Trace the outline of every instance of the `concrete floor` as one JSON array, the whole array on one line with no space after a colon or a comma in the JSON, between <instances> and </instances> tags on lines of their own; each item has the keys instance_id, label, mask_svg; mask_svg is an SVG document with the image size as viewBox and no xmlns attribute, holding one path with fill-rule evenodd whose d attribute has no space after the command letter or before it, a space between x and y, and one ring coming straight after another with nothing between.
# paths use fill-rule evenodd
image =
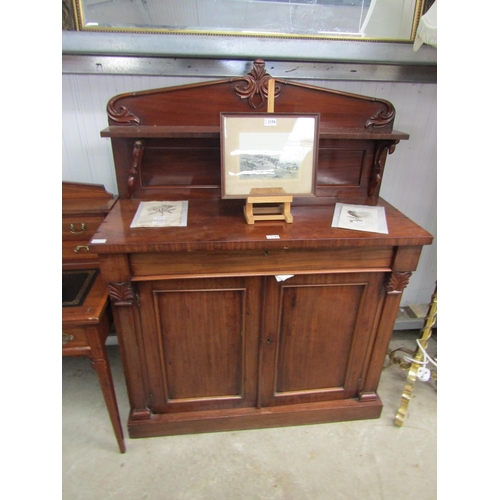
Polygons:
<instances>
[{"instance_id":1,"label":"concrete floor","mask_svg":"<svg viewBox=\"0 0 500 500\"><path fill-rule=\"evenodd\" d=\"M126 436L127 453L120 455L95 373L86 359L65 357L62 361L62 499L67 500L111 499L124 500L260 500L389 500L401 498L408 500L432 500L437 498L437 387L433 381L416 383L403 427L395 427L393 421L399 407L408 372L392 364L383 371L378 393L385 405L380 419L282 428L137 439L129 439L126 433L128 402L117 345L109 345L108 349L122 421ZM414 350L418 330L394 331L390 349L405 347ZM435 357L437 350L436 335L429 344L429 354Z\"/></svg>"}]
</instances>

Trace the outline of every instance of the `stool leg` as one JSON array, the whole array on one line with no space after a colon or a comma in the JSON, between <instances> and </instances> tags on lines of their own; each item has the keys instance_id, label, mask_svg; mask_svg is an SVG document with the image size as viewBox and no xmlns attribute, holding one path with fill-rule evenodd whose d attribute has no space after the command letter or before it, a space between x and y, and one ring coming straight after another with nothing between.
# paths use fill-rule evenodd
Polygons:
<instances>
[{"instance_id":1,"label":"stool leg","mask_svg":"<svg viewBox=\"0 0 500 500\"><path fill-rule=\"evenodd\" d=\"M102 358L94 359L92 361L92 367L96 370L101 388L115 434L119 447L121 453L125 453L126 449L125 446L124 437L119 414L109 362L106 352L104 349Z\"/></svg>"}]
</instances>

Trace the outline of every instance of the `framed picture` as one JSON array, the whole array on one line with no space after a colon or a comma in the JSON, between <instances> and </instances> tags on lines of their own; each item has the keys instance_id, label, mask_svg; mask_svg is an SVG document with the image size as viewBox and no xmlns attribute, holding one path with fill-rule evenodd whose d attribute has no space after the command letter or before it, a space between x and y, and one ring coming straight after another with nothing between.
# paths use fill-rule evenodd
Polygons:
<instances>
[{"instance_id":1,"label":"framed picture","mask_svg":"<svg viewBox=\"0 0 500 500\"><path fill-rule=\"evenodd\" d=\"M221 128L222 198L244 198L261 194L263 197L274 191L293 196L311 196L315 195L318 145L319 114L253 113L221 113Z\"/></svg>"}]
</instances>

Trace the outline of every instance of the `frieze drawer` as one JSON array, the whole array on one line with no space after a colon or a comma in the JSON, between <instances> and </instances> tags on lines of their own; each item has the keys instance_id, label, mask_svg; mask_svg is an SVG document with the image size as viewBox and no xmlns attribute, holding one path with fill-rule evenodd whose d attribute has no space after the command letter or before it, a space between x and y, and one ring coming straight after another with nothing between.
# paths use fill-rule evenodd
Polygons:
<instances>
[{"instance_id":1,"label":"frieze drawer","mask_svg":"<svg viewBox=\"0 0 500 500\"><path fill-rule=\"evenodd\" d=\"M352 270L358 270L362 269L382 271L390 269L393 257L392 247L352 248L301 250L288 250L284 249L270 250L187 252L141 253L130 254L130 262L133 279L138 280L144 278L161 277L227 276L306 273Z\"/></svg>"}]
</instances>

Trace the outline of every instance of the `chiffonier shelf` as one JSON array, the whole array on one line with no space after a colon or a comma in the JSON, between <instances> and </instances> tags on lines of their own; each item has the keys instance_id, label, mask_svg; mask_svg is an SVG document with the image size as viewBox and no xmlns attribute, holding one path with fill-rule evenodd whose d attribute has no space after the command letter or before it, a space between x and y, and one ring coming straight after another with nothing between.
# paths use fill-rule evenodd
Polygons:
<instances>
[{"instance_id":1,"label":"chiffonier shelf","mask_svg":"<svg viewBox=\"0 0 500 500\"><path fill-rule=\"evenodd\" d=\"M337 421L379 417L382 407L377 388L402 293L418 263L422 247L432 242L432 236L378 196L387 155L409 135L392 130L395 112L390 102L277 79L275 83L275 110L280 113L320 113L320 129L315 196L293 199L293 223L269 220L247 225L243 215L244 200L221 198L220 113L234 112L265 113L268 80L263 61L257 59L248 75L226 80L118 95L108 102L109 126L101 135L110 138L114 156L119 198L94 236L89 249L99 255L101 274L109 293L124 367L130 406L128 429L130 438ZM129 227L141 201L188 200L188 221L186 227L138 228ZM364 232L331 227L335 205L340 202L384 207L389 234Z\"/></svg>"}]
</instances>

